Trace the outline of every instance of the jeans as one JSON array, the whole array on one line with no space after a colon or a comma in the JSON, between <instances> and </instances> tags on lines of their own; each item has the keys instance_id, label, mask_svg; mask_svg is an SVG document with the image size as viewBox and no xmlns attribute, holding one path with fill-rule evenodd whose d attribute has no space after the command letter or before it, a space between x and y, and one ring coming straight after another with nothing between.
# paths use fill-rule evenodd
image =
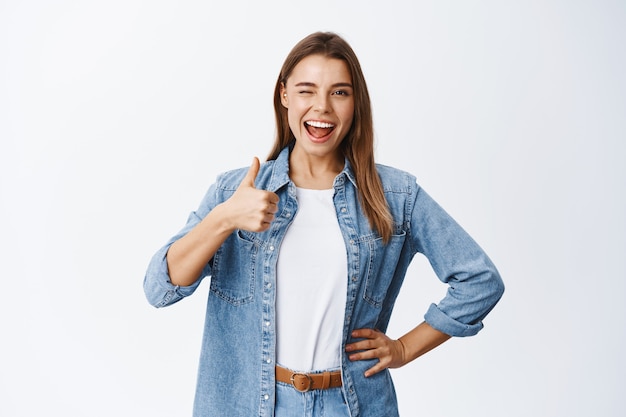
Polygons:
<instances>
[{"instance_id":1,"label":"jeans","mask_svg":"<svg viewBox=\"0 0 626 417\"><path fill-rule=\"evenodd\" d=\"M306 392L299 392L293 386L280 382L276 382L276 396L275 417L350 417L350 412L343 395L342 388L340 387L318 390L313 390Z\"/></svg>"}]
</instances>

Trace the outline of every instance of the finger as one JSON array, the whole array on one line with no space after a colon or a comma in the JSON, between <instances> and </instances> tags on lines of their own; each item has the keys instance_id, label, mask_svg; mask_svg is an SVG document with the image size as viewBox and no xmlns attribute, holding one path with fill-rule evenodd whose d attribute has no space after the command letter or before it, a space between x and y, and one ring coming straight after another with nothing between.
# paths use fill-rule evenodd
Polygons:
<instances>
[{"instance_id":1,"label":"finger","mask_svg":"<svg viewBox=\"0 0 626 417\"><path fill-rule=\"evenodd\" d=\"M376 329L362 328L364 329L357 329L352 332L352 337L357 338L366 338L371 339L376 337L380 334L379 333Z\"/></svg>"},{"instance_id":2,"label":"finger","mask_svg":"<svg viewBox=\"0 0 626 417\"><path fill-rule=\"evenodd\" d=\"M274 193L269 191L265 191L265 195L264 200L266 201L267 205L267 211L270 212L277 212L278 210L278 205L279 199L278 195Z\"/></svg>"},{"instance_id":3,"label":"finger","mask_svg":"<svg viewBox=\"0 0 626 417\"><path fill-rule=\"evenodd\" d=\"M380 361L377 364L367 370L364 374L365 378L370 377L386 369L386 367L382 365Z\"/></svg>"},{"instance_id":4,"label":"finger","mask_svg":"<svg viewBox=\"0 0 626 417\"><path fill-rule=\"evenodd\" d=\"M271 223L274 219L275 218L274 214L270 213L268 213L264 216L263 221L263 223L267 223L267 224Z\"/></svg>"},{"instance_id":5,"label":"finger","mask_svg":"<svg viewBox=\"0 0 626 417\"><path fill-rule=\"evenodd\" d=\"M277 205L279 201L279 198L277 194L272 192L269 192L268 190L269 197L269 201L272 205L273 204Z\"/></svg>"},{"instance_id":6,"label":"finger","mask_svg":"<svg viewBox=\"0 0 626 417\"><path fill-rule=\"evenodd\" d=\"M377 359L376 364L367 370L364 374L365 378L371 376L387 368L389 363L389 357L382 355L381 357L382 352L379 352L378 349L373 349L354 354L349 356L349 360L353 361L368 360L372 360Z\"/></svg>"},{"instance_id":7,"label":"finger","mask_svg":"<svg viewBox=\"0 0 626 417\"><path fill-rule=\"evenodd\" d=\"M377 339L379 339L382 334L378 331L371 329L364 328L355 330L351 333L352 337L358 339L363 339L356 342L351 343L346 345L346 351L353 351L369 349L376 347L380 343L376 343Z\"/></svg>"},{"instance_id":8,"label":"finger","mask_svg":"<svg viewBox=\"0 0 626 417\"><path fill-rule=\"evenodd\" d=\"M273 203L270 203L267 208L266 213L273 214L277 213L278 212L278 208L277 204Z\"/></svg>"},{"instance_id":9,"label":"finger","mask_svg":"<svg viewBox=\"0 0 626 417\"><path fill-rule=\"evenodd\" d=\"M260 167L260 163L257 157L254 157L251 165L246 175L240 184L240 187L245 186L254 188L254 182L259 171Z\"/></svg>"},{"instance_id":10,"label":"finger","mask_svg":"<svg viewBox=\"0 0 626 417\"><path fill-rule=\"evenodd\" d=\"M378 352L374 349L369 349L371 350L366 350L362 351L349 355L349 360L354 361L366 360L373 359L378 359Z\"/></svg>"},{"instance_id":11,"label":"finger","mask_svg":"<svg viewBox=\"0 0 626 417\"><path fill-rule=\"evenodd\" d=\"M350 352L351 351L366 350L375 348L377 345L374 341L373 339L366 339L364 340L363 340L346 345L346 351Z\"/></svg>"}]
</instances>

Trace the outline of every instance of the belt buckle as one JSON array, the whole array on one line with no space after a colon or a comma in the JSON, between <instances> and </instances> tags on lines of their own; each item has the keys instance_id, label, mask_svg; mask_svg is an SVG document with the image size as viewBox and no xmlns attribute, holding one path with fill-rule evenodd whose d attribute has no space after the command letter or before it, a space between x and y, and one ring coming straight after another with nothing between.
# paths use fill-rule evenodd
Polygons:
<instances>
[{"instance_id":1,"label":"belt buckle","mask_svg":"<svg viewBox=\"0 0 626 417\"><path fill-rule=\"evenodd\" d=\"M290 381L293 386L297 391L302 392L302 393L307 392L311 389L313 385L313 381L311 377L307 374L301 373L293 373L290 378ZM308 382L307 386L302 389L299 388L296 384L295 379L297 376L305 378Z\"/></svg>"}]
</instances>

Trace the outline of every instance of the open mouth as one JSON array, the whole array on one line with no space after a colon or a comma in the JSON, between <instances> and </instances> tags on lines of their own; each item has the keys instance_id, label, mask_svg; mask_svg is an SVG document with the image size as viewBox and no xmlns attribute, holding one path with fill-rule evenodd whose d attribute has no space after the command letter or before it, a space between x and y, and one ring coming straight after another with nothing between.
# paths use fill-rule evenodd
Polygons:
<instances>
[{"instance_id":1,"label":"open mouth","mask_svg":"<svg viewBox=\"0 0 626 417\"><path fill-rule=\"evenodd\" d=\"M304 124L307 131L312 137L317 138L322 138L330 135L334 129L335 125L331 123L318 121L306 121Z\"/></svg>"}]
</instances>

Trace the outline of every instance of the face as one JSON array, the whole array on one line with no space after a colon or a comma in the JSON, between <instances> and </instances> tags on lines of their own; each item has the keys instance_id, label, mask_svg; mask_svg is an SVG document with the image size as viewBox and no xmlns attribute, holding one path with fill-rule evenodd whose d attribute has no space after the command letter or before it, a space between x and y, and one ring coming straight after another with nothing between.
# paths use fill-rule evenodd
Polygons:
<instances>
[{"instance_id":1,"label":"face","mask_svg":"<svg viewBox=\"0 0 626 417\"><path fill-rule=\"evenodd\" d=\"M350 129L354 113L354 101L352 81L347 65L344 61L319 55L312 55L303 59L295 66L286 83L281 88L281 100L283 105L287 110L289 126L297 140L292 154L324 159L343 160L338 148Z\"/></svg>"}]
</instances>

